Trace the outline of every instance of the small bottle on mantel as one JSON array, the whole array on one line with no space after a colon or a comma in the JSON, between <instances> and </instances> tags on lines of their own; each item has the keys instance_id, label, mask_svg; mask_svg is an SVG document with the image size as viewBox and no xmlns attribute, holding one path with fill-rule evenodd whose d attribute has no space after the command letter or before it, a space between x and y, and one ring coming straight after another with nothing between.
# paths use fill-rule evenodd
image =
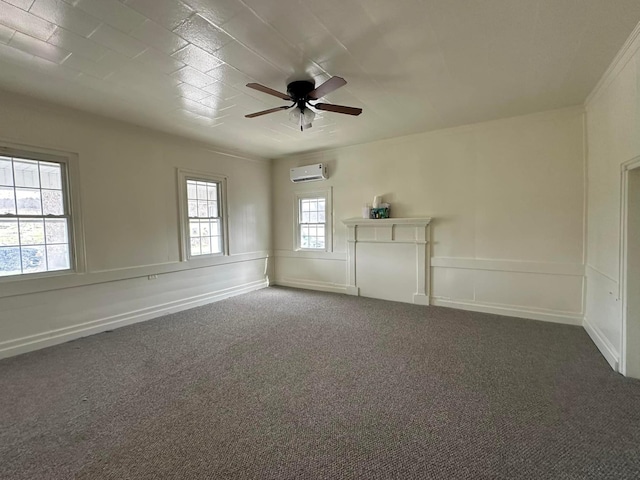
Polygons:
<instances>
[{"instance_id":1,"label":"small bottle on mantel","mask_svg":"<svg viewBox=\"0 0 640 480\"><path fill-rule=\"evenodd\" d=\"M371 218L370 217L371 209L371 205L367 203L362 209L362 218L367 219Z\"/></svg>"}]
</instances>

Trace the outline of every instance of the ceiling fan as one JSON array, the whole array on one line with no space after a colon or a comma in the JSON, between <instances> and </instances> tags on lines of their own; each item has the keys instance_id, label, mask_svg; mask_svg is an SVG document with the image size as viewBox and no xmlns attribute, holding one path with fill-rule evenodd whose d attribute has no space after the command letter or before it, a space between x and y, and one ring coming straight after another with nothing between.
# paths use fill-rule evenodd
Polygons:
<instances>
[{"instance_id":1,"label":"ceiling fan","mask_svg":"<svg viewBox=\"0 0 640 480\"><path fill-rule=\"evenodd\" d=\"M312 126L311 123L315 117L315 113L310 107L321 110L356 116L362 114L362 109L358 108L324 103L311 103L311 101L319 99L333 91L345 85L347 82L341 77L334 76L316 88L313 81L302 80L292 82L288 84L286 94L277 91L257 83L247 83L247 87L272 95L284 100L293 102L291 105L278 107L245 115L246 118L252 118L279 111L294 108L289 115L290 120L300 126L301 131Z\"/></svg>"}]
</instances>

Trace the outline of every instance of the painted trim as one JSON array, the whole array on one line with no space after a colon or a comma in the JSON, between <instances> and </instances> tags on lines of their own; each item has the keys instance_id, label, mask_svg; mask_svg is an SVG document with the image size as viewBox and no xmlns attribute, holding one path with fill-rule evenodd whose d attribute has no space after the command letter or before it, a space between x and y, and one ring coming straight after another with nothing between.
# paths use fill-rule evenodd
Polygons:
<instances>
[{"instance_id":1,"label":"painted trim","mask_svg":"<svg viewBox=\"0 0 640 480\"><path fill-rule=\"evenodd\" d=\"M0 358L4 358L67 342L72 340L128 325L141 322L169 314L200 306L256 290L268 287L268 280L264 279L204 294L188 297L183 299L152 306L71 326L0 343Z\"/></svg>"},{"instance_id":2,"label":"painted trim","mask_svg":"<svg viewBox=\"0 0 640 480\"><path fill-rule=\"evenodd\" d=\"M347 287L343 285L326 282L314 281L290 278L276 278L272 284L287 287L311 290L345 294L347 291Z\"/></svg>"},{"instance_id":3,"label":"painted trim","mask_svg":"<svg viewBox=\"0 0 640 480\"><path fill-rule=\"evenodd\" d=\"M628 241L627 243L628 229L629 204L628 200L629 192L629 172L640 167L640 156L631 159L621 165L621 184L620 207L620 230L619 269L618 296L620 303L621 334L620 341L620 367L618 371L624 375L627 373L627 329L628 325L627 316L627 285L628 273L627 269L628 265Z\"/></svg>"},{"instance_id":4,"label":"painted trim","mask_svg":"<svg viewBox=\"0 0 640 480\"><path fill-rule=\"evenodd\" d=\"M588 109L588 105L596 100L602 92L604 92L611 83L619 74L633 57L640 46L640 23L638 23L617 54L594 88L586 98L584 104Z\"/></svg>"},{"instance_id":5,"label":"painted trim","mask_svg":"<svg viewBox=\"0 0 640 480\"><path fill-rule=\"evenodd\" d=\"M346 252L327 252L321 251L293 250L274 250L274 258L297 258L312 259L334 261L347 261L347 256Z\"/></svg>"},{"instance_id":6,"label":"painted trim","mask_svg":"<svg viewBox=\"0 0 640 480\"><path fill-rule=\"evenodd\" d=\"M533 309L509 305L500 305L484 303L472 301L460 301L439 297L431 297L431 305L454 308L463 310L494 314L513 317L580 326L583 321L583 315L578 313L571 313L559 311Z\"/></svg>"},{"instance_id":7,"label":"painted trim","mask_svg":"<svg viewBox=\"0 0 640 480\"><path fill-rule=\"evenodd\" d=\"M591 323L585 315L583 326L589 336L605 359L610 365L614 371L619 372L619 361L620 357L611 344L596 326Z\"/></svg>"},{"instance_id":8,"label":"painted trim","mask_svg":"<svg viewBox=\"0 0 640 480\"><path fill-rule=\"evenodd\" d=\"M13 281L2 285L0 293L0 298L21 295L50 291L109 282L145 277L151 275L161 275L165 274L229 264L269 259L270 253L265 251L236 254L198 259L187 262L178 261L108 270L102 270L79 274L70 273L48 276L44 278L17 278Z\"/></svg>"},{"instance_id":9,"label":"painted trim","mask_svg":"<svg viewBox=\"0 0 640 480\"><path fill-rule=\"evenodd\" d=\"M484 270L553 275L576 276L585 276L585 266L581 264L545 262L520 261L492 259L482 259L455 257L431 257L431 266L437 268L451 268L477 270Z\"/></svg>"}]
</instances>

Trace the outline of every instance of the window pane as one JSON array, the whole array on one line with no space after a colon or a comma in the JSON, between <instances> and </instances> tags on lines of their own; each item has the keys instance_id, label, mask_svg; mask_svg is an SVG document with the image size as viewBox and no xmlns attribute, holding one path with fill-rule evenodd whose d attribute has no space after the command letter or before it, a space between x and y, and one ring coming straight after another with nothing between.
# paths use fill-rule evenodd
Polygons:
<instances>
[{"instance_id":1,"label":"window pane","mask_svg":"<svg viewBox=\"0 0 640 480\"><path fill-rule=\"evenodd\" d=\"M0 246L19 246L18 221L17 219L0 219Z\"/></svg>"},{"instance_id":2,"label":"window pane","mask_svg":"<svg viewBox=\"0 0 640 480\"><path fill-rule=\"evenodd\" d=\"M201 240L201 254L210 254L211 252L211 238L209 237L202 237Z\"/></svg>"},{"instance_id":3,"label":"window pane","mask_svg":"<svg viewBox=\"0 0 640 480\"><path fill-rule=\"evenodd\" d=\"M18 215L42 215L41 195L40 190L32 189L24 189L16 189L17 211Z\"/></svg>"},{"instance_id":4,"label":"window pane","mask_svg":"<svg viewBox=\"0 0 640 480\"><path fill-rule=\"evenodd\" d=\"M208 216L208 208L207 201L204 201L198 200L198 215L196 216L203 218L207 218Z\"/></svg>"},{"instance_id":5,"label":"window pane","mask_svg":"<svg viewBox=\"0 0 640 480\"><path fill-rule=\"evenodd\" d=\"M309 212L301 212L301 223L309 223Z\"/></svg>"},{"instance_id":6,"label":"window pane","mask_svg":"<svg viewBox=\"0 0 640 480\"><path fill-rule=\"evenodd\" d=\"M197 215L197 201L195 200L189 200L188 203L188 216L191 217L196 217Z\"/></svg>"},{"instance_id":7,"label":"window pane","mask_svg":"<svg viewBox=\"0 0 640 480\"><path fill-rule=\"evenodd\" d=\"M20 160L14 159L13 163L14 167L15 186L22 187L32 187L36 188L40 187L38 163L37 161L27 160Z\"/></svg>"},{"instance_id":8,"label":"window pane","mask_svg":"<svg viewBox=\"0 0 640 480\"><path fill-rule=\"evenodd\" d=\"M0 185L13 186L13 178L12 163L10 158L4 157L0 157Z\"/></svg>"},{"instance_id":9,"label":"window pane","mask_svg":"<svg viewBox=\"0 0 640 480\"><path fill-rule=\"evenodd\" d=\"M200 238L191 238L191 255L194 256L201 255L200 242Z\"/></svg>"},{"instance_id":10,"label":"window pane","mask_svg":"<svg viewBox=\"0 0 640 480\"><path fill-rule=\"evenodd\" d=\"M211 235L210 228L210 222L205 220L200 222L200 236L203 237L207 237Z\"/></svg>"},{"instance_id":11,"label":"window pane","mask_svg":"<svg viewBox=\"0 0 640 480\"><path fill-rule=\"evenodd\" d=\"M64 215L64 208L62 191L58 190L42 190L42 197L43 215Z\"/></svg>"},{"instance_id":12,"label":"window pane","mask_svg":"<svg viewBox=\"0 0 640 480\"><path fill-rule=\"evenodd\" d=\"M207 200L207 187L205 183L199 182L197 184L197 196L198 200Z\"/></svg>"},{"instance_id":13,"label":"window pane","mask_svg":"<svg viewBox=\"0 0 640 480\"><path fill-rule=\"evenodd\" d=\"M0 215L5 214L16 214L16 209L14 191L13 187L0 187Z\"/></svg>"},{"instance_id":14,"label":"window pane","mask_svg":"<svg viewBox=\"0 0 640 480\"><path fill-rule=\"evenodd\" d=\"M23 273L32 273L46 271L47 268L45 248L44 244L39 246L25 246L21 247L22 265Z\"/></svg>"},{"instance_id":15,"label":"window pane","mask_svg":"<svg viewBox=\"0 0 640 480\"><path fill-rule=\"evenodd\" d=\"M0 247L0 276L13 275L22 273L21 270L21 262L20 247Z\"/></svg>"},{"instance_id":16,"label":"window pane","mask_svg":"<svg viewBox=\"0 0 640 480\"><path fill-rule=\"evenodd\" d=\"M318 223L323 223L326 221L325 218L325 210L323 209L318 212Z\"/></svg>"},{"instance_id":17,"label":"window pane","mask_svg":"<svg viewBox=\"0 0 640 480\"><path fill-rule=\"evenodd\" d=\"M194 181L187 181L187 195L189 200L193 199L194 201L196 198L196 185Z\"/></svg>"},{"instance_id":18,"label":"window pane","mask_svg":"<svg viewBox=\"0 0 640 480\"><path fill-rule=\"evenodd\" d=\"M70 269L70 260L69 249L68 245L64 244L62 245L47 245L46 249L47 255L47 262L48 270L63 270Z\"/></svg>"},{"instance_id":19,"label":"window pane","mask_svg":"<svg viewBox=\"0 0 640 480\"><path fill-rule=\"evenodd\" d=\"M305 225L301 225L301 247L304 248L309 248L309 227Z\"/></svg>"},{"instance_id":20,"label":"window pane","mask_svg":"<svg viewBox=\"0 0 640 480\"><path fill-rule=\"evenodd\" d=\"M44 162L40 162L40 174L41 188L53 189L62 190L61 166L59 164Z\"/></svg>"},{"instance_id":21,"label":"window pane","mask_svg":"<svg viewBox=\"0 0 640 480\"><path fill-rule=\"evenodd\" d=\"M316 223L318 222L317 213L318 212L312 211L309 215L309 223Z\"/></svg>"},{"instance_id":22,"label":"window pane","mask_svg":"<svg viewBox=\"0 0 640 480\"><path fill-rule=\"evenodd\" d=\"M318 202L317 207L318 211L324 211L325 209L325 199L318 199Z\"/></svg>"},{"instance_id":23,"label":"window pane","mask_svg":"<svg viewBox=\"0 0 640 480\"><path fill-rule=\"evenodd\" d=\"M212 253L222 253L222 246L221 237L219 236L213 236L211 240L211 245Z\"/></svg>"},{"instance_id":24,"label":"window pane","mask_svg":"<svg viewBox=\"0 0 640 480\"><path fill-rule=\"evenodd\" d=\"M67 219L45 219L45 229L46 237L45 239L47 244L59 244L68 243L67 224Z\"/></svg>"},{"instance_id":25,"label":"window pane","mask_svg":"<svg viewBox=\"0 0 640 480\"><path fill-rule=\"evenodd\" d=\"M221 235L220 226L220 220L214 220L210 222L211 234L213 236Z\"/></svg>"},{"instance_id":26,"label":"window pane","mask_svg":"<svg viewBox=\"0 0 640 480\"><path fill-rule=\"evenodd\" d=\"M208 201L208 216L211 217L219 217L218 213L217 202Z\"/></svg>"},{"instance_id":27,"label":"window pane","mask_svg":"<svg viewBox=\"0 0 640 480\"><path fill-rule=\"evenodd\" d=\"M301 200L301 210L304 212L308 212L309 210L309 201L307 200Z\"/></svg>"},{"instance_id":28,"label":"window pane","mask_svg":"<svg viewBox=\"0 0 640 480\"><path fill-rule=\"evenodd\" d=\"M21 245L40 245L45 243L44 226L44 221L41 219L20 219L19 223L20 241Z\"/></svg>"},{"instance_id":29,"label":"window pane","mask_svg":"<svg viewBox=\"0 0 640 480\"><path fill-rule=\"evenodd\" d=\"M212 183L209 183L208 185L207 183L208 200L212 201L216 201L218 200L217 193L217 185Z\"/></svg>"},{"instance_id":30,"label":"window pane","mask_svg":"<svg viewBox=\"0 0 640 480\"><path fill-rule=\"evenodd\" d=\"M190 220L189 224L190 226L190 237L199 237L200 235L200 225L198 220Z\"/></svg>"}]
</instances>

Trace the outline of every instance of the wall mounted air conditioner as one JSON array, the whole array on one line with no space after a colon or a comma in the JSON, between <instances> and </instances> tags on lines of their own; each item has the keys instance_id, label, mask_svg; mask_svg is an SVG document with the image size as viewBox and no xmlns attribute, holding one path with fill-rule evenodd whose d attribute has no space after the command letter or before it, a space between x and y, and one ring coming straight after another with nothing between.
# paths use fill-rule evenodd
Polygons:
<instances>
[{"instance_id":1,"label":"wall mounted air conditioner","mask_svg":"<svg viewBox=\"0 0 640 480\"><path fill-rule=\"evenodd\" d=\"M326 165L321 163L319 164L309 165L290 169L290 178L292 182L296 183L323 180L327 179Z\"/></svg>"}]
</instances>

